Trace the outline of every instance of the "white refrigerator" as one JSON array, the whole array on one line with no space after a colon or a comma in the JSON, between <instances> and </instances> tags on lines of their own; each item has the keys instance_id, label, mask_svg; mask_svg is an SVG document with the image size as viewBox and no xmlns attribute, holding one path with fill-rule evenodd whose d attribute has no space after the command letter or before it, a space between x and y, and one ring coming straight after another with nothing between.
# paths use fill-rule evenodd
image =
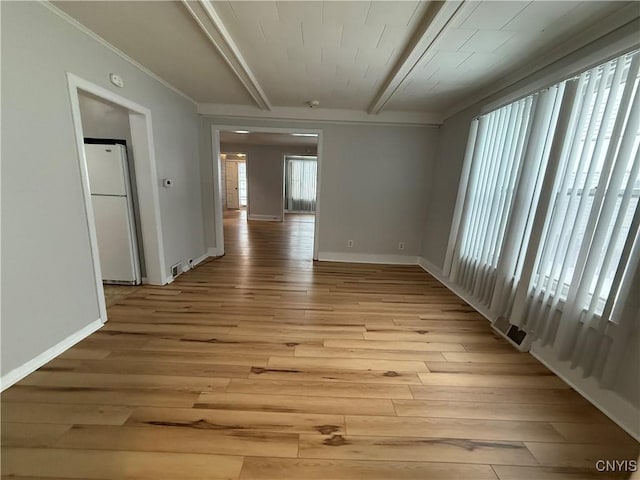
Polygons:
<instances>
[{"instance_id":1,"label":"white refrigerator","mask_svg":"<svg viewBox=\"0 0 640 480\"><path fill-rule=\"evenodd\" d=\"M140 284L141 277L133 209L131 188L126 150L125 146L117 143L111 144L85 143L85 147L92 204L93 208L103 283L134 285Z\"/></svg>"}]
</instances>

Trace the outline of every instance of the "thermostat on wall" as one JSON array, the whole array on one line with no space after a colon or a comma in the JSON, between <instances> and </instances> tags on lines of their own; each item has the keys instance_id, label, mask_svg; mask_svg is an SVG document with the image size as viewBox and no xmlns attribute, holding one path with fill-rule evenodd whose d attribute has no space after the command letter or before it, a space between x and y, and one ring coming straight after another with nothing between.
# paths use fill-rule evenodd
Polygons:
<instances>
[{"instance_id":1,"label":"thermostat on wall","mask_svg":"<svg viewBox=\"0 0 640 480\"><path fill-rule=\"evenodd\" d=\"M110 75L110 79L111 83L118 87L122 88L124 87L124 83L123 79L119 75L112 73Z\"/></svg>"}]
</instances>

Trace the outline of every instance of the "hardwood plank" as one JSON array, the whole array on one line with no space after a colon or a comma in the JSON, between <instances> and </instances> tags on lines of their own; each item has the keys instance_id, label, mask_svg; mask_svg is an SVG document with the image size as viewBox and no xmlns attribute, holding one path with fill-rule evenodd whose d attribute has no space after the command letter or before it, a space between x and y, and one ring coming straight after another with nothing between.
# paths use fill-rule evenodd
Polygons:
<instances>
[{"instance_id":1,"label":"hardwood plank","mask_svg":"<svg viewBox=\"0 0 640 480\"><path fill-rule=\"evenodd\" d=\"M515 347L505 342L497 342L495 343L463 343L462 346L465 351L473 353L481 352L488 353L517 353L518 351Z\"/></svg>"},{"instance_id":2,"label":"hardwood plank","mask_svg":"<svg viewBox=\"0 0 640 480\"><path fill-rule=\"evenodd\" d=\"M220 390L226 388L229 383L229 379L223 378L192 377L186 376L145 375L137 374L125 375L102 373L35 372L20 382L20 385L72 387L121 388L152 389L171 389L177 391L191 391Z\"/></svg>"},{"instance_id":3,"label":"hardwood plank","mask_svg":"<svg viewBox=\"0 0 640 480\"><path fill-rule=\"evenodd\" d=\"M25 402L48 403L108 405L135 405L178 407L191 407L198 396L200 392L195 392L149 389L145 390L114 388L107 387L103 388L91 387L59 387L21 386L17 385L2 393L2 404L9 402Z\"/></svg>"},{"instance_id":4,"label":"hardwood plank","mask_svg":"<svg viewBox=\"0 0 640 480\"><path fill-rule=\"evenodd\" d=\"M446 438L492 440L521 441L562 442L563 438L549 423L537 422L443 418L407 417L349 415L345 417L348 435L413 437L424 438Z\"/></svg>"},{"instance_id":5,"label":"hardwood plank","mask_svg":"<svg viewBox=\"0 0 640 480\"><path fill-rule=\"evenodd\" d=\"M640 445L636 444L580 444L525 442L526 446L540 464L544 466L592 468L598 460L636 460L640 452Z\"/></svg>"},{"instance_id":6,"label":"hardwood plank","mask_svg":"<svg viewBox=\"0 0 640 480\"><path fill-rule=\"evenodd\" d=\"M609 421L603 414L589 404L581 406L558 404L522 404L465 402L421 400L394 400L397 416L412 416L462 418L557 422L573 422L582 423L586 421L605 423Z\"/></svg>"},{"instance_id":7,"label":"hardwood plank","mask_svg":"<svg viewBox=\"0 0 640 480\"><path fill-rule=\"evenodd\" d=\"M84 372L94 374L114 374L127 375L134 371L141 375L154 375L182 377L246 378L250 372L252 366L246 365L214 364L204 363L193 363L164 361L150 355L143 359L129 360L123 360L111 357L100 360L85 360L68 364L73 366L73 372Z\"/></svg>"},{"instance_id":8,"label":"hardwood plank","mask_svg":"<svg viewBox=\"0 0 640 480\"><path fill-rule=\"evenodd\" d=\"M291 395L340 397L367 398L407 399L412 398L408 385L384 385L357 383L317 382L303 382L255 380L248 380L232 379L227 388L227 392L238 393L270 394Z\"/></svg>"},{"instance_id":9,"label":"hardwood plank","mask_svg":"<svg viewBox=\"0 0 640 480\"><path fill-rule=\"evenodd\" d=\"M433 373L419 373L419 377L424 385L428 385L482 387L490 386L495 387L518 388L543 388L554 389L571 388L559 378L554 375L536 376L504 375L483 375L465 374Z\"/></svg>"},{"instance_id":10,"label":"hardwood plank","mask_svg":"<svg viewBox=\"0 0 640 480\"><path fill-rule=\"evenodd\" d=\"M308 357L319 358L326 357L349 358L376 359L396 360L407 361L445 361L441 352L430 351L424 352L409 352L402 350L389 350L356 348L342 348L303 346L295 347L295 357Z\"/></svg>"},{"instance_id":11,"label":"hardwood plank","mask_svg":"<svg viewBox=\"0 0 640 480\"><path fill-rule=\"evenodd\" d=\"M482 464L537 465L536 460L522 442L482 441L464 440L441 438L386 437L326 435L303 435L300 438L299 458L367 460L416 461L428 461L478 463Z\"/></svg>"},{"instance_id":12,"label":"hardwood plank","mask_svg":"<svg viewBox=\"0 0 640 480\"><path fill-rule=\"evenodd\" d=\"M321 340L334 338L345 339L363 339L363 333L359 331L323 330L324 329L308 330L299 330L284 328L273 328L267 327L263 328L251 327L239 327L230 331L229 335L241 337L242 336L256 338L267 338L271 337L275 338L286 339L298 337L299 338L304 338L304 340L317 339Z\"/></svg>"},{"instance_id":13,"label":"hardwood plank","mask_svg":"<svg viewBox=\"0 0 640 480\"><path fill-rule=\"evenodd\" d=\"M272 412L310 413L335 414L355 414L360 413L374 415L394 415L395 411L391 400L371 398L354 398L322 397L291 395L274 395L208 392L201 394L193 407L200 408L207 408L231 410L250 410Z\"/></svg>"},{"instance_id":14,"label":"hardwood plank","mask_svg":"<svg viewBox=\"0 0 640 480\"><path fill-rule=\"evenodd\" d=\"M152 360L160 362L177 362L193 364L220 365L236 365L247 366L266 367L268 359L267 355L236 354L222 353L203 353L187 351L144 350L143 350L136 351L114 351L109 354L108 360Z\"/></svg>"},{"instance_id":15,"label":"hardwood plank","mask_svg":"<svg viewBox=\"0 0 640 480\"><path fill-rule=\"evenodd\" d=\"M220 334L229 333L232 327L226 327L207 325L191 325L184 322L178 325L174 325L165 323L158 324L152 323L146 323L142 324L136 323L114 322L115 323L107 322L103 328L102 332L119 332L132 333L151 336L170 335L174 334L181 335L193 333Z\"/></svg>"},{"instance_id":16,"label":"hardwood plank","mask_svg":"<svg viewBox=\"0 0 640 480\"><path fill-rule=\"evenodd\" d=\"M13 477L32 476L36 478L43 478L47 476L103 480L119 480L125 478L151 480L156 480L161 478L191 480L229 479L238 477L242 466L242 457L233 456L192 454L187 453L114 451L82 449L51 449L3 448L2 455L2 474Z\"/></svg>"},{"instance_id":17,"label":"hardwood plank","mask_svg":"<svg viewBox=\"0 0 640 480\"><path fill-rule=\"evenodd\" d=\"M496 480L497 478L489 465L475 465L456 463L436 463L412 461L408 462L386 461L330 460L288 459L247 457L244 461L240 480L276 480L286 478L290 478L298 480L354 480L422 480L426 479L449 480Z\"/></svg>"},{"instance_id":18,"label":"hardwood plank","mask_svg":"<svg viewBox=\"0 0 640 480\"><path fill-rule=\"evenodd\" d=\"M268 366L280 368L306 368L345 369L365 371L369 369L372 370L393 371L408 372L429 372L424 362L418 361L384 360L364 359L342 358L319 358L295 357L281 357L273 356L269 358Z\"/></svg>"},{"instance_id":19,"label":"hardwood plank","mask_svg":"<svg viewBox=\"0 0 640 480\"><path fill-rule=\"evenodd\" d=\"M248 379L275 380L289 380L297 382L301 381L314 382L335 382L358 383L395 384L416 386L421 385L420 379L416 373L391 371L369 370L347 370L312 368L271 368L253 367Z\"/></svg>"},{"instance_id":20,"label":"hardwood plank","mask_svg":"<svg viewBox=\"0 0 640 480\"><path fill-rule=\"evenodd\" d=\"M444 352L443 355L448 362L463 362L486 363L529 363L540 364L533 356L528 353L501 353L479 352Z\"/></svg>"},{"instance_id":21,"label":"hardwood plank","mask_svg":"<svg viewBox=\"0 0 640 480\"><path fill-rule=\"evenodd\" d=\"M301 343L295 341L281 340L267 343L262 341L251 341L247 340L243 341L227 339L221 339L211 336L211 337L171 339L158 339L150 340L143 348L143 350L168 352L169 351L188 353L192 352L197 353L218 355L223 354L240 355L247 354L251 355L268 356L274 355L283 356L294 354L294 348ZM311 342L310 344L319 346L321 342Z\"/></svg>"},{"instance_id":22,"label":"hardwood plank","mask_svg":"<svg viewBox=\"0 0 640 480\"><path fill-rule=\"evenodd\" d=\"M553 423L552 426L561 434L563 438L570 442L575 443L626 444L628 443L637 444L636 440L618 426L612 423L589 424L575 423Z\"/></svg>"},{"instance_id":23,"label":"hardwood plank","mask_svg":"<svg viewBox=\"0 0 640 480\"><path fill-rule=\"evenodd\" d=\"M324 347L348 348L382 350L397 350L425 352L463 351L465 350L461 344L457 343L431 342L416 342L396 341L374 340L341 340L331 339L324 341Z\"/></svg>"},{"instance_id":24,"label":"hardwood plank","mask_svg":"<svg viewBox=\"0 0 640 480\"><path fill-rule=\"evenodd\" d=\"M544 365L537 363L475 363L453 362L427 362L426 365L430 372L437 373L471 374L477 375L480 379L482 375L501 375L524 376L554 376Z\"/></svg>"},{"instance_id":25,"label":"hardwood plank","mask_svg":"<svg viewBox=\"0 0 640 480\"><path fill-rule=\"evenodd\" d=\"M53 446L57 448L69 448L138 451L145 451L212 454L287 457L296 457L298 448L298 434L252 431L203 429L196 425L139 427L127 426L84 426L74 426L60 437Z\"/></svg>"},{"instance_id":26,"label":"hardwood plank","mask_svg":"<svg viewBox=\"0 0 640 480\"><path fill-rule=\"evenodd\" d=\"M365 332L363 335L365 340L392 341L430 342L441 343L454 343L458 344L469 343L495 343L499 340L491 333L471 333L465 334L429 333L407 332Z\"/></svg>"},{"instance_id":27,"label":"hardwood plank","mask_svg":"<svg viewBox=\"0 0 640 480\"><path fill-rule=\"evenodd\" d=\"M113 425L123 425L134 409L128 407L104 405L80 405L33 403L22 403L2 402L2 422L36 423L47 424L61 424L65 425L78 424Z\"/></svg>"},{"instance_id":28,"label":"hardwood plank","mask_svg":"<svg viewBox=\"0 0 640 480\"><path fill-rule=\"evenodd\" d=\"M253 328L263 330L280 329L290 331L301 331L301 333L314 332L352 332L361 333L366 330L364 324L360 325L356 325L345 323L334 324L330 323L326 324L322 321L302 321L298 318L294 319L288 319L286 322L279 319L272 319L261 321L254 321L242 320L238 322L238 329Z\"/></svg>"},{"instance_id":29,"label":"hardwood plank","mask_svg":"<svg viewBox=\"0 0 640 480\"><path fill-rule=\"evenodd\" d=\"M45 447L53 445L57 439L70 429L70 425L36 423L15 423L2 420L0 442L3 447Z\"/></svg>"},{"instance_id":30,"label":"hardwood plank","mask_svg":"<svg viewBox=\"0 0 640 480\"><path fill-rule=\"evenodd\" d=\"M539 404L566 404L587 405L588 401L573 390L567 389L506 388L486 387L448 386L433 385L427 386L417 386L411 385L410 389L414 399L459 401L461 399L472 399L478 402L520 403Z\"/></svg>"},{"instance_id":31,"label":"hardwood plank","mask_svg":"<svg viewBox=\"0 0 640 480\"><path fill-rule=\"evenodd\" d=\"M266 431L288 433L317 433L328 434L333 433L344 434L345 429L343 416L339 415L253 411L219 410L196 408L187 409L171 408L137 408L127 421L127 425L136 426L174 426L196 428L206 430Z\"/></svg>"},{"instance_id":32,"label":"hardwood plank","mask_svg":"<svg viewBox=\"0 0 640 480\"><path fill-rule=\"evenodd\" d=\"M58 356L57 358L62 359L101 359L107 357L112 351L105 349L96 349L82 348L75 346L69 349Z\"/></svg>"}]
</instances>

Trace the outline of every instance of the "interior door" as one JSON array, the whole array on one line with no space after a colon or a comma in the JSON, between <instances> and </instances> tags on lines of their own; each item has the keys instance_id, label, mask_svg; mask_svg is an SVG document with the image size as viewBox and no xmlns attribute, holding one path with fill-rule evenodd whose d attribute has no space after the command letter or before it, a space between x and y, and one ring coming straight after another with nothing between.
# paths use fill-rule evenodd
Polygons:
<instances>
[{"instance_id":1,"label":"interior door","mask_svg":"<svg viewBox=\"0 0 640 480\"><path fill-rule=\"evenodd\" d=\"M226 161L226 200L228 209L239 209L240 207L239 197L238 170L238 162L232 161Z\"/></svg>"}]
</instances>

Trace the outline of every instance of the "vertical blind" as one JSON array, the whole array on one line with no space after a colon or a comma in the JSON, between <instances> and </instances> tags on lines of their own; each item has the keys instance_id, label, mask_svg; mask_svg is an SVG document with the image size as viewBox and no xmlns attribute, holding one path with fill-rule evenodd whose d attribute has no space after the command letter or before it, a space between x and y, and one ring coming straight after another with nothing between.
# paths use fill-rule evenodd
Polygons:
<instances>
[{"instance_id":1,"label":"vertical blind","mask_svg":"<svg viewBox=\"0 0 640 480\"><path fill-rule=\"evenodd\" d=\"M285 175L285 188L286 210L293 212L307 212L311 213L315 212L316 194L317 157L305 156L286 156L285 161L286 168Z\"/></svg>"},{"instance_id":2,"label":"vertical blind","mask_svg":"<svg viewBox=\"0 0 640 480\"><path fill-rule=\"evenodd\" d=\"M629 331L629 325L638 321L637 303L630 303L630 286L638 266L638 245L640 181L640 111L638 90L639 54L634 52L601 65L578 76L482 116L472 122L444 271L449 278L495 316L507 318L544 344L552 345L560 360L571 360L573 366L580 366L586 375L599 377L605 385L613 383L617 355L611 354L613 346L624 349L625 338L618 333Z\"/></svg>"}]
</instances>

